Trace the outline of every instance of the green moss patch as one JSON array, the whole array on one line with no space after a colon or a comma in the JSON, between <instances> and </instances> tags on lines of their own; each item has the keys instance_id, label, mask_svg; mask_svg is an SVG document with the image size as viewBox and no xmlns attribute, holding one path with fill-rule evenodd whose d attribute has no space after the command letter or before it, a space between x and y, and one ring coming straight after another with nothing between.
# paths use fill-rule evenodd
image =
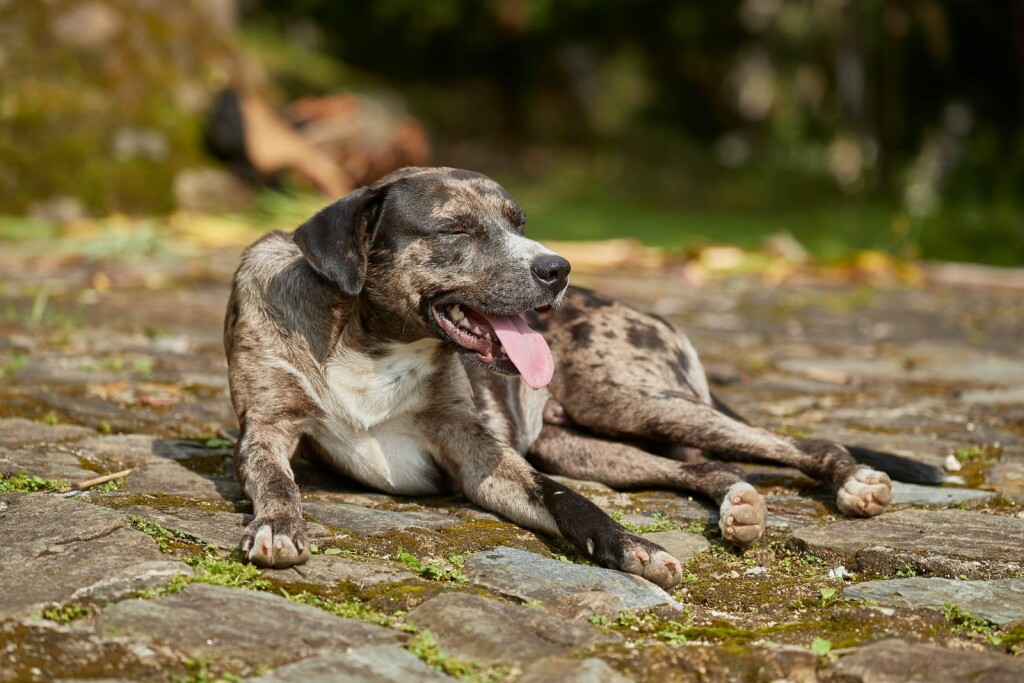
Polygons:
<instances>
[{"instance_id":1,"label":"green moss patch","mask_svg":"<svg viewBox=\"0 0 1024 683\"><path fill-rule=\"evenodd\" d=\"M444 652L438 645L435 636L429 631L422 631L407 644L408 651L418 657L433 668L468 683L495 683L508 680L518 672L516 668L501 666L487 666L479 663L456 658Z\"/></svg>"},{"instance_id":2,"label":"green moss patch","mask_svg":"<svg viewBox=\"0 0 1024 683\"><path fill-rule=\"evenodd\" d=\"M25 493L55 491L68 488L68 482L60 480L50 480L37 476L28 475L22 470L15 474L3 473L0 477L0 493L17 492Z\"/></svg>"}]
</instances>

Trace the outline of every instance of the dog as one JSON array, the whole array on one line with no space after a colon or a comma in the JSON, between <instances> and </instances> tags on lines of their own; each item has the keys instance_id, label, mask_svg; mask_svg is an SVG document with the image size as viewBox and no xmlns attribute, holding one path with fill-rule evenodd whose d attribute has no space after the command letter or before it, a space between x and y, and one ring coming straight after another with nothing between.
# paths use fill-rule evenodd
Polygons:
<instances>
[{"instance_id":1,"label":"dog","mask_svg":"<svg viewBox=\"0 0 1024 683\"><path fill-rule=\"evenodd\" d=\"M615 488L662 487L696 492L716 501L722 537L738 546L747 547L763 534L767 515L764 499L727 460L757 460L795 467L831 487L840 512L865 518L881 513L891 501L891 481L881 467L915 481L941 481L941 471L908 460L824 441L784 436L747 424L713 395L691 342L667 322L568 283L570 263L524 234L526 215L500 185L479 173L445 168L405 168L351 194L321 210L292 233L271 232L245 250L234 278L224 326L231 398L241 427L233 458L237 476L255 511L239 545L243 557L258 566L285 567L304 562L310 556L299 492L288 461L299 448L311 451L339 473L390 494L423 496L458 490L470 501L527 528L565 539L596 564L641 576L666 589L682 579L682 564L659 546L621 526L589 500L538 471L601 482Z\"/></svg>"}]
</instances>

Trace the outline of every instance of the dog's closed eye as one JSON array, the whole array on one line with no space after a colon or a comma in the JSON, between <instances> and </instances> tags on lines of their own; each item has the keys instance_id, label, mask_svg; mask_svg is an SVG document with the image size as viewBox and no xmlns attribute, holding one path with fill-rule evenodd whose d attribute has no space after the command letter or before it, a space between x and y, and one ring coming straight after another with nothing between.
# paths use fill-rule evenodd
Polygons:
<instances>
[{"instance_id":1,"label":"dog's closed eye","mask_svg":"<svg viewBox=\"0 0 1024 683\"><path fill-rule=\"evenodd\" d=\"M475 232L471 223L463 222L453 222L446 222L441 225L435 230L434 234L439 235L471 235Z\"/></svg>"}]
</instances>

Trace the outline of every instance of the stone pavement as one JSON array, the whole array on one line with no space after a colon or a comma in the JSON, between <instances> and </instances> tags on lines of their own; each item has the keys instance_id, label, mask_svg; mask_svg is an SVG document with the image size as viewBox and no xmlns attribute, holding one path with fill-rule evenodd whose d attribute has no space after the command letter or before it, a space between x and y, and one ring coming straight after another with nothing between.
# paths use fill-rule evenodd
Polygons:
<instances>
[{"instance_id":1,"label":"stone pavement","mask_svg":"<svg viewBox=\"0 0 1024 683\"><path fill-rule=\"evenodd\" d=\"M1009 290L865 283L848 276L808 276L778 287L755 275L714 280L702 287L687 286L678 271L577 275L575 279L653 310L689 330L721 395L751 420L776 429L882 448L956 470L959 482L936 488L897 484L893 510L873 520L841 519L823 490L793 470L750 466L751 480L768 496L769 534L744 554L722 544L713 505L666 491L616 492L596 483L566 481L633 528L641 529L687 562L686 580L669 594L639 579L586 565L565 544L516 527L455 497L398 499L358 487L301 458L295 463L316 552L304 567L265 572L237 562L231 553L251 511L231 473L231 411L221 341L221 320L238 248L150 250L147 256L77 256L59 248L2 245L0 254L0 474L0 681L102 678L110 680L409 681L898 681L1024 681L1024 370L1024 296ZM125 469L129 475L78 492L69 486Z\"/></svg>"}]
</instances>

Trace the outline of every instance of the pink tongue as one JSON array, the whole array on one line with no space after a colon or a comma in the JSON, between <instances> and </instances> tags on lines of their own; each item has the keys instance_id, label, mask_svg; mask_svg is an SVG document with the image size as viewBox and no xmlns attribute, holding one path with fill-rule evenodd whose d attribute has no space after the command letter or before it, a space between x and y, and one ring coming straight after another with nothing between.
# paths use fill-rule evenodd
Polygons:
<instances>
[{"instance_id":1,"label":"pink tongue","mask_svg":"<svg viewBox=\"0 0 1024 683\"><path fill-rule=\"evenodd\" d=\"M538 389L547 385L551 380L554 369L554 361L549 348L541 334L532 329L518 316L484 315L500 340L505 352L530 387Z\"/></svg>"}]
</instances>

